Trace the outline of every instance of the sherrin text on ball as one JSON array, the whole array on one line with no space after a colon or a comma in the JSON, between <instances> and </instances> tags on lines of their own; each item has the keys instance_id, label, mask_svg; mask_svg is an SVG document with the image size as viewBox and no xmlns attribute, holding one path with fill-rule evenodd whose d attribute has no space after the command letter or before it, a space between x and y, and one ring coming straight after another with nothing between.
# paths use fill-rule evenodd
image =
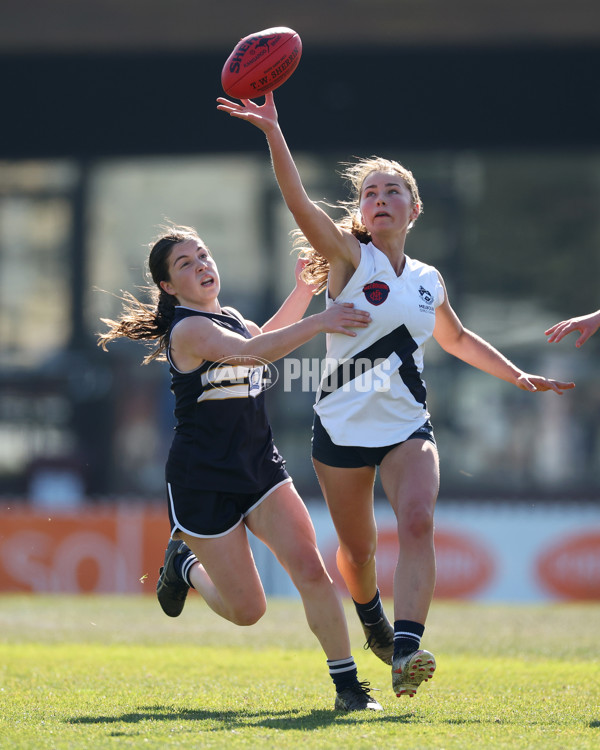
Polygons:
<instances>
[{"instance_id":1,"label":"sherrin text on ball","mask_svg":"<svg viewBox=\"0 0 600 750\"><path fill-rule=\"evenodd\" d=\"M302 50L302 44L299 35L288 27L275 27L248 35L240 40L227 59L223 67L221 77L222 87L227 95L240 99L250 99L259 97L281 86L292 74L300 61Z\"/></svg>"}]
</instances>

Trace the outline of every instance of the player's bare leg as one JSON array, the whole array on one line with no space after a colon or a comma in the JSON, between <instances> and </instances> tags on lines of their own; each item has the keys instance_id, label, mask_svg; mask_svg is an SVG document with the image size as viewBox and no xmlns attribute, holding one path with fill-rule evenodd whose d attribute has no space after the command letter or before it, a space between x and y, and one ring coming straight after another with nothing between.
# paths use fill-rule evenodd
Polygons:
<instances>
[{"instance_id":1,"label":"player's bare leg","mask_svg":"<svg viewBox=\"0 0 600 750\"><path fill-rule=\"evenodd\" d=\"M434 655L419 648L435 585L435 556L433 540L434 525L433 520L435 504L439 488L439 462L436 446L425 440L412 439L402 443L387 454L380 467L382 485L396 515L399 545L398 559L394 577L394 603L395 641L392 671L393 689L397 696L404 695L413 696L421 683L431 678L436 666Z\"/></svg>"},{"instance_id":2,"label":"player's bare leg","mask_svg":"<svg viewBox=\"0 0 600 750\"><path fill-rule=\"evenodd\" d=\"M393 629L382 609L377 582L376 561L377 532L373 506L373 488L375 477L375 467L364 467L348 469L328 466L313 458L314 466L337 533L339 545L336 556L337 565L355 605L366 639L366 646L386 664L391 664L393 652Z\"/></svg>"}]
</instances>

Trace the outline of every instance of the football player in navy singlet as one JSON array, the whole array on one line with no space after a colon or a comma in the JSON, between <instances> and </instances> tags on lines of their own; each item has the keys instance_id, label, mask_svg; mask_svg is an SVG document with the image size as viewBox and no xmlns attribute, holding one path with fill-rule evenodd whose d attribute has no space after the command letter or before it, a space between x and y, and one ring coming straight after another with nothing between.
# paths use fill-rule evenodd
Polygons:
<instances>
[{"instance_id":1,"label":"football player in navy singlet","mask_svg":"<svg viewBox=\"0 0 600 750\"><path fill-rule=\"evenodd\" d=\"M308 198L279 125L272 92L261 105L250 99L239 103L220 97L217 108L258 127L267 137L275 175L284 198L298 226L298 247L309 262L303 274L327 293L326 305L348 301L371 311L372 324L350 342L335 334L328 337L327 364L315 406L312 453L314 466L339 539L337 564L355 604L370 649L392 667L392 686L395 694L413 696L421 683L431 677L436 667L434 655L419 648L435 585L434 510L439 488L438 456L426 400L426 387L422 376L424 343L432 336L448 352L471 365L530 392L553 391L558 394L575 385L524 372L481 338L464 327L449 303L443 279L437 270L404 254L407 235L423 208L413 173L394 161L376 157L360 159L348 166L345 173L353 188L353 202L340 205L347 210L343 219L334 222L322 208ZM384 614L377 583L375 563L377 536L373 510L373 487L378 465L382 486L397 518L399 551L394 581L394 628Z\"/></svg>"},{"instance_id":2,"label":"football player in navy singlet","mask_svg":"<svg viewBox=\"0 0 600 750\"><path fill-rule=\"evenodd\" d=\"M119 320L104 320L109 330L98 338L102 346L119 337L158 342L144 361L167 357L170 366L177 424L166 467L168 506L171 535L157 585L157 597L164 612L173 618L181 613L190 587L194 587L217 614L238 625L253 625L266 610L265 594L247 538L248 528L270 548L298 588L310 627L325 651L329 672L336 688L335 709L346 711L382 709L370 694L368 683L358 681L342 603L318 551L313 524L275 446L265 409L263 379L265 366L286 355L321 332L356 337L356 330L368 325L371 315L346 303L303 319L314 290L300 279L301 263L297 265L296 286L277 313L261 328L219 303L220 277L213 257L193 228L170 226L151 248L148 264L154 284L152 305L141 303L131 293L124 296L124 310Z\"/></svg>"}]
</instances>

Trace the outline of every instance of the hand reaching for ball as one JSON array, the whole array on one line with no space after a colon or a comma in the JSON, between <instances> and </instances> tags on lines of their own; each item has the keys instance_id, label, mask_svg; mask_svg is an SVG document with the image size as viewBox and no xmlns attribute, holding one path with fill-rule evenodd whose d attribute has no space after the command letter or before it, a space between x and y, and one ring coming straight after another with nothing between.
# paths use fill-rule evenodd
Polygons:
<instances>
[{"instance_id":1,"label":"hand reaching for ball","mask_svg":"<svg viewBox=\"0 0 600 750\"><path fill-rule=\"evenodd\" d=\"M224 97L217 98L218 105L217 109L228 113L232 116L241 119L246 120L254 125L264 132L276 126L278 122L278 116L274 101L274 96L272 92L268 92L265 96L265 102L261 105L250 99L242 99L240 103L228 99Z\"/></svg>"}]
</instances>

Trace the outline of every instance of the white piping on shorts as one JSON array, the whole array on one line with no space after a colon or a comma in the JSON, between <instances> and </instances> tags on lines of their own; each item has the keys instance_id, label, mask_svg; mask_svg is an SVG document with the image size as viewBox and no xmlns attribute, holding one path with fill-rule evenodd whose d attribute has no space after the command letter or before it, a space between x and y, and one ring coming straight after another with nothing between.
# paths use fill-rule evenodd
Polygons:
<instances>
[{"instance_id":1,"label":"white piping on shorts","mask_svg":"<svg viewBox=\"0 0 600 750\"><path fill-rule=\"evenodd\" d=\"M183 527L179 522L176 515L171 490L171 484L167 483L168 490L172 516L176 522L176 526L172 529L170 538L175 539L174 534L181 531L194 537L212 539L222 537L230 533L256 508L268 497L276 490L280 487L293 481L290 476L275 485L271 488L253 505L246 511L234 525L225 531L217 534L210 535L206 535L193 532Z\"/></svg>"}]
</instances>

